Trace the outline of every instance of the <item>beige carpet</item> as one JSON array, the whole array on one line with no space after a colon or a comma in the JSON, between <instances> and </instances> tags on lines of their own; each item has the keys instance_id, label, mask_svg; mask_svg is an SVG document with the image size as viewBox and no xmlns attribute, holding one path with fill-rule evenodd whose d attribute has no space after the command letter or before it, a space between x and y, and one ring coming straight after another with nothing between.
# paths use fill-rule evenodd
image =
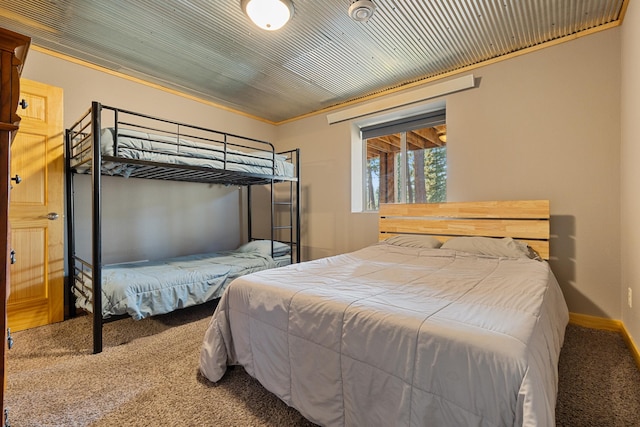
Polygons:
<instances>
[{"instance_id":1,"label":"beige carpet","mask_svg":"<svg viewBox=\"0 0 640 427\"><path fill-rule=\"evenodd\" d=\"M105 351L96 355L91 355L90 317L86 316L57 324L14 333L15 345L8 355L6 406L10 412L9 420L12 427L73 426L312 426L309 422L268 392L240 368L231 369L218 384L210 383L198 374L198 357L203 335L213 309L213 305L204 305L137 322L127 319L104 325ZM640 373L619 334L569 326L561 356L557 421L559 426L640 426Z\"/></svg>"},{"instance_id":2,"label":"beige carpet","mask_svg":"<svg viewBox=\"0 0 640 427\"><path fill-rule=\"evenodd\" d=\"M199 375L197 367L200 346L213 307L209 305L137 322L127 319L107 324L104 328L105 351L96 355L91 354L90 320L88 316L53 325L14 333L15 345L9 353L7 372L7 389L5 405L10 411L9 420L12 427L61 426L302 426L311 424L264 389L240 368L233 369L222 381L214 385Z\"/></svg>"}]
</instances>

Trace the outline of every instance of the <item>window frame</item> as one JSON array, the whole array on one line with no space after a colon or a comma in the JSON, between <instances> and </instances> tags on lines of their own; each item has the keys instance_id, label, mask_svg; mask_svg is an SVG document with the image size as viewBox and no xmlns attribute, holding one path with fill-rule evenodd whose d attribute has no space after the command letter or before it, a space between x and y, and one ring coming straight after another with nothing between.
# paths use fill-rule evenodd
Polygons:
<instances>
[{"instance_id":1,"label":"window frame","mask_svg":"<svg viewBox=\"0 0 640 427\"><path fill-rule=\"evenodd\" d=\"M446 103L438 102L429 105L379 116L368 120L363 120L352 125L352 212L373 213L378 211L367 209L365 184L367 180L366 174L367 170L367 147L366 140L378 136L401 134L403 156L407 156L406 143L406 132L418 129L432 127L437 125L446 124ZM406 165L403 164L404 174L401 178L403 187L407 184ZM401 192L406 201L406 189Z\"/></svg>"}]
</instances>

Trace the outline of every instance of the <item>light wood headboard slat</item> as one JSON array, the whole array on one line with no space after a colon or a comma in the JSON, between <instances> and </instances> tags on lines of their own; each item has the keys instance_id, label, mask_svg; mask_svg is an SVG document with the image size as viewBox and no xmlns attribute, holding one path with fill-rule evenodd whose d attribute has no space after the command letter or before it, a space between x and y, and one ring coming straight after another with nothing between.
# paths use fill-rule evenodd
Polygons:
<instances>
[{"instance_id":1,"label":"light wood headboard slat","mask_svg":"<svg viewBox=\"0 0 640 427\"><path fill-rule=\"evenodd\" d=\"M455 202L420 204L381 204L379 212L380 216L416 216L425 217L423 216L454 218L511 218L548 219L550 215L549 200L522 200L520 201L496 201L474 202Z\"/></svg>"},{"instance_id":2,"label":"light wood headboard slat","mask_svg":"<svg viewBox=\"0 0 640 427\"><path fill-rule=\"evenodd\" d=\"M420 219L379 218L379 231L398 233L439 234L457 236L467 236L504 237L538 239L549 239L549 225L548 221L537 219L525 221L521 220L463 219L455 219L449 220L428 218Z\"/></svg>"}]
</instances>

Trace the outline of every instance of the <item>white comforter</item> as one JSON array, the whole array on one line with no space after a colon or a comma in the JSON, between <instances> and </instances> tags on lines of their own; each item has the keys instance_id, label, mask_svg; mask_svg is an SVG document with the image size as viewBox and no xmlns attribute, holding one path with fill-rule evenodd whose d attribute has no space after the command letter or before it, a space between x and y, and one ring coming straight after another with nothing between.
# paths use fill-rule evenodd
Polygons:
<instances>
[{"instance_id":1,"label":"white comforter","mask_svg":"<svg viewBox=\"0 0 640 427\"><path fill-rule=\"evenodd\" d=\"M567 304L547 263L531 260L484 257L440 249L418 249L379 244L351 253L253 274L234 280L224 293L206 333L200 359L200 370L210 381L220 381L228 365L241 365L269 390L316 424L331 426L554 426L557 389L557 365L568 317Z\"/></svg>"}]
</instances>

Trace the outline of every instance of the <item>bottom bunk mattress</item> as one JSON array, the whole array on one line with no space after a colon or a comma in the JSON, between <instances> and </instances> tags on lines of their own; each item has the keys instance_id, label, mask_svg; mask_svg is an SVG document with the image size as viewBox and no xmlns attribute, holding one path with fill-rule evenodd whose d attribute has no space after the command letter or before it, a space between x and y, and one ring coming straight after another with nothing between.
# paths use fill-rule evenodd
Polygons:
<instances>
[{"instance_id":1,"label":"bottom bunk mattress","mask_svg":"<svg viewBox=\"0 0 640 427\"><path fill-rule=\"evenodd\" d=\"M203 303L220 297L226 287L232 280L245 274L287 265L291 263L290 254L276 253L273 257L259 251L245 250L239 250L200 254L178 257L163 260L126 263L103 266L102 272L102 318L124 315L129 315L136 320ZM76 299L76 307L93 312L91 282L81 276L76 278L75 284L72 289Z\"/></svg>"},{"instance_id":2,"label":"bottom bunk mattress","mask_svg":"<svg viewBox=\"0 0 640 427\"><path fill-rule=\"evenodd\" d=\"M483 256L447 249L420 249L380 243L355 252L243 276L233 281L225 291L206 331L200 358L200 372L212 382L220 381L229 365L240 365L268 389L311 421L324 426L515 426L554 426L558 360L569 312L557 282L546 261Z\"/></svg>"}]
</instances>

